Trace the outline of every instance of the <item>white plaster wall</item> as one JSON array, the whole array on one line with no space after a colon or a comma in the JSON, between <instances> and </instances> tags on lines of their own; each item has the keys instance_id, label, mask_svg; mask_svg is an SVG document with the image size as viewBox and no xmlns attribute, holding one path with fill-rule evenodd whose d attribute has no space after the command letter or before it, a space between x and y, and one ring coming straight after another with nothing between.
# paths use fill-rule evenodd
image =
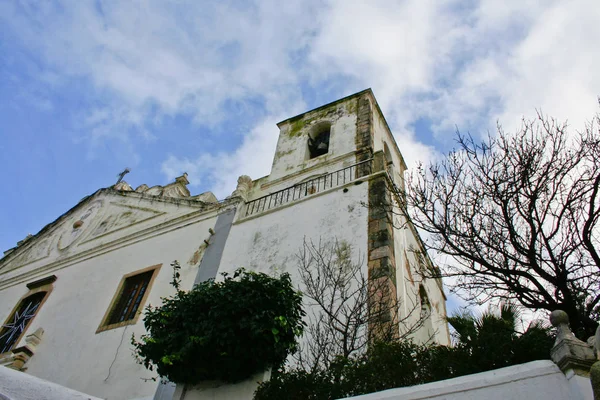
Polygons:
<instances>
[{"instance_id":1,"label":"white plaster wall","mask_svg":"<svg viewBox=\"0 0 600 400\"><path fill-rule=\"evenodd\" d=\"M25 295L29 290L24 284L20 284L22 285L17 285L6 288L0 291L0 323L3 323L10 314L13 308L21 297Z\"/></svg>"},{"instance_id":2,"label":"white plaster wall","mask_svg":"<svg viewBox=\"0 0 600 400\"><path fill-rule=\"evenodd\" d=\"M393 172L393 178L395 183L401 190L405 190L404 181L405 163L402 155L393 135L389 129L382 114L379 111L377 107L373 106L372 108L373 116L373 121L374 141L373 145L374 151L384 151L384 143L387 143L394 167Z\"/></svg>"},{"instance_id":3,"label":"white plaster wall","mask_svg":"<svg viewBox=\"0 0 600 400\"><path fill-rule=\"evenodd\" d=\"M341 102L334 104L329 107L305 113L301 117L290 122L285 122L280 125L280 134L269 180L277 179L312 166L317 163L327 161L355 150L356 112L357 98L351 98ZM307 135L313 126L323 121L331 122L331 131L329 153L311 160L308 159Z\"/></svg>"},{"instance_id":4,"label":"white plaster wall","mask_svg":"<svg viewBox=\"0 0 600 400\"><path fill-rule=\"evenodd\" d=\"M410 244L405 231L406 220L397 214L394 218L394 249L396 264L397 294L400 303L399 318L405 321L400 327L400 331L401 335L405 334L411 327L418 323L420 315L420 305L418 293L418 283L421 279L411 264L415 262L410 258L409 245ZM417 336L415 339L419 342L426 342L429 338Z\"/></svg>"},{"instance_id":5,"label":"white plaster wall","mask_svg":"<svg viewBox=\"0 0 600 400\"><path fill-rule=\"evenodd\" d=\"M311 196L304 200L251 219L243 220L233 225L224 251L219 272L233 272L236 268L243 267L272 275L285 272L289 273L296 286L301 288L301 280L299 274L297 256L302 247L305 238L315 242L333 240L346 241L352 245L353 259L364 263L364 272L366 276L367 235L368 209L360 203L367 198L368 182L357 185L352 184L345 187L349 190L345 194L343 186L328 192ZM304 308L309 314L313 312L309 307ZM309 339L305 335L301 342ZM247 399L252 397L249 391Z\"/></svg>"},{"instance_id":6,"label":"white plaster wall","mask_svg":"<svg viewBox=\"0 0 600 400\"><path fill-rule=\"evenodd\" d=\"M257 388L259 383L269 379L270 375L269 371L261 373L257 373L250 378L234 384L225 384L221 382L212 381L203 383L199 385L191 387L184 387L180 385L176 390L172 399L185 400L248 400L252 399L253 395Z\"/></svg>"},{"instance_id":7,"label":"white plaster wall","mask_svg":"<svg viewBox=\"0 0 600 400\"><path fill-rule=\"evenodd\" d=\"M99 400L101 399L79 392L61 386L6 367L0 367L0 399L5 400Z\"/></svg>"},{"instance_id":8,"label":"white plaster wall","mask_svg":"<svg viewBox=\"0 0 600 400\"><path fill-rule=\"evenodd\" d=\"M232 226L222 257L219 272L231 272L240 267L273 275L288 272L296 285L300 287L300 280L296 258L305 238L316 242L320 240L344 240L353 245L354 256L357 260L367 254L367 208L359 204L367 197L368 183L347 186L348 190L345 194L342 186L331 191L317 194L256 217L239 221ZM263 373L255 376L234 386L208 382L202 386L187 388L182 399L189 400L212 399L229 399L234 400L251 399L259 381L265 380ZM175 398L182 393L182 387L178 387Z\"/></svg>"},{"instance_id":9,"label":"white plaster wall","mask_svg":"<svg viewBox=\"0 0 600 400\"><path fill-rule=\"evenodd\" d=\"M109 399L126 399L152 397L158 383L142 379L155 377L154 373L135 363L130 343L132 333L139 337L144 331L142 317L136 324L96 333L98 327L124 274L157 264L163 264L150 291L146 304L159 305L162 297L173 294L174 290L169 283L172 277L171 261L178 259L181 265L183 289L191 289L197 270L198 262L192 263L194 254L208 235L208 229L214 227L216 217L214 213L207 219L190 222L182 221L179 226L172 226L171 230L159 236L140 238L126 246L110 250L53 272L57 277L52 291L27 330L27 334L41 327L45 332L41 343L27 365L29 374L96 396ZM0 291L0 316L5 319L22 294L28 291L25 285L27 280Z\"/></svg>"},{"instance_id":10,"label":"white plaster wall","mask_svg":"<svg viewBox=\"0 0 600 400\"><path fill-rule=\"evenodd\" d=\"M410 387L394 389L353 397L350 399L359 400L423 400L427 399L452 400L498 400L517 399L540 400L592 400L593 396L589 382L587 387L580 386L574 387L555 364L548 360L532 362L452 379L448 380Z\"/></svg>"},{"instance_id":11,"label":"white plaster wall","mask_svg":"<svg viewBox=\"0 0 600 400\"><path fill-rule=\"evenodd\" d=\"M421 249L420 244L405 220L397 216L395 224L398 228L394 232L394 247L396 259L398 296L402 302L400 315L407 318L406 327L415 326L421 316L420 308L419 285L423 285L426 290L431 307L431 329L426 324L413 336L414 340L420 343L425 343L429 341L445 345L450 345L450 337L446 319L445 299L443 290L435 279L423 279L415 251Z\"/></svg>"},{"instance_id":12,"label":"white plaster wall","mask_svg":"<svg viewBox=\"0 0 600 400\"><path fill-rule=\"evenodd\" d=\"M368 182L357 185L351 184L345 187L348 191L344 194L344 187L337 187L330 191L312 195L302 200L291 203L255 217L239 221L233 225L222 258L219 272L230 272L240 267L270 274L289 272L295 282L299 281L296 257L303 244L304 238L318 242L318 240L344 240L353 245L355 256L365 258L367 249L367 208L360 203L367 198Z\"/></svg>"},{"instance_id":13,"label":"white plaster wall","mask_svg":"<svg viewBox=\"0 0 600 400\"><path fill-rule=\"evenodd\" d=\"M165 201L143 198L136 193L130 193L126 196L119 196L112 194L100 193L82 204L39 237L33 238L15 251L15 254L0 260L0 291L15 277L38 271L46 266L73 258L98 249L98 247L118 244L124 237L133 235L140 236L147 230L154 230L156 234L161 234L159 228L164 228L177 223L177 219L203 213L199 208L184 201ZM73 223L82 217L91 204L99 205L95 213L86 219L78 235L73 235ZM103 222L107 224L107 232L100 233ZM75 237L71 245L65 246L69 237Z\"/></svg>"}]
</instances>

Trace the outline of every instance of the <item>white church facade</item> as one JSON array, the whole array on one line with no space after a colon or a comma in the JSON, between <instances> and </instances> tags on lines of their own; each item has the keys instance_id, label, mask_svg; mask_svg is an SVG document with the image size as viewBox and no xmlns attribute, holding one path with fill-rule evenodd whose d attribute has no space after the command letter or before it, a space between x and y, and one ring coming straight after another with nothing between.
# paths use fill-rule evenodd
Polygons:
<instances>
[{"instance_id":1,"label":"white church facade","mask_svg":"<svg viewBox=\"0 0 600 400\"><path fill-rule=\"evenodd\" d=\"M161 297L173 295L171 261L180 261L182 290L240 267L273 275L287 271L300 287L296 256L305 240L339 240L350 244L355 258L364 260L364 273L382 277L398 301L397 320L419 319L424 314L406 315L412 304L427 310L427 320L413 336L416 341L450 344L442 282L435 276L433 266L414 227L401 213L381 209L381 199L400 205L403 199L405 162L371 91L366 90L278 123L280 133L270 175L255 180L243 175L231 196L219 202L211 192L191 196L185 174L166 186L131 188L124 180L110 188L99 189L36 234L4 253L0 266L0 364L95 397L110 399L167 399L174 395L152 379L155 375L134 361L130 343L132 334L138 337L144 333L142 317L144 306L161 304ZM403 324L398 324L397 330L402 334Z\"/></svg>"}]
</instances>

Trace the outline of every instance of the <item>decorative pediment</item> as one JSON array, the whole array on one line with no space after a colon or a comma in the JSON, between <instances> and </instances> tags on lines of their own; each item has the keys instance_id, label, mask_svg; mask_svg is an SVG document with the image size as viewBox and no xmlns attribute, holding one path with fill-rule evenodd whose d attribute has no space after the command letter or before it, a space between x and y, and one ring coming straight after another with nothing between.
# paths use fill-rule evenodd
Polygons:
<instances>
[{"instance_id":1,"label":"decorative pediment","mask_svg":"<svg viewBox=\"0 0 600 400\"><path fill-rule=\"evenodd\" d=\"M47 237L42 239L28 248L18 249L18 253L9 263L11 265L20 266L29 264L47 258L50 254L51 250L53 246L53 241L51 237ZM16 249L12 251L17 251Z\"/></svg>"},{"instance_id":2,"label":"decorative pediment","mask_svg":"<svg viewBox=\"0 0 600 400\"><path fill-rule=\"evenodd\" d=\"M62 251L68 248L78 241L94 228L97 222L97 215L104 204L102 200L95 200L80 209L75 211L71 217L63 224L57 245L58 249Z\"/></svg>"},{"instance_id":3,"label":"decorative pediment","mask_svg":"<svg viewBox=\"0 0 600 400\"><path fill-rule=\"evenodd\" d=\"M165 212L143 207L117 203L110 203L110 213L103 218L94 228L90 235L86 238L86 242L103 236L108 235L128 227L148 221L165 213Z\"/></svg>"},{"instance_id":4,"label":"decorative pediment","mask_svg":"<svg viewBox=\"0 0 600 400\"><path fill-rule=\"evenodd\" d=\"M141 232L151 232L155 227L159 229L167 222L197 212L216 210L219 204L210 192L192 198L189 194L183 198L175 196L157 197L141 191L146 188L138 188L140 191L127 190L122 181L121 191L111 188L101 189L92 195L85 198L77 205L56 220L45 227L36 235L30 235L18 243L16 247L5 252L4 257L0 259L0 272L8 272L25 266L34 268L38 265L52 264L60 260L68 260L83 254L90 254L107 246L118 244ZM176 192L186 194L184 177L161 189L172 194Z\"/></svg>"},{"instance_id":5,"label":"decorative pediment","mask_svg":"<svg viewBox=\"0 0 600 400\"><path fill-rule=\"evenodd\" d=\"M102 208L104 203L100 198L92 201L84 201L56 221L45 228L37 235L28 238L23 243L19 242L18 246L4 259L0 260L0 267L6 270L10 270L31 264L48 258L57 249L62 252L71 247L83 237L85 233L90 231L97 221L96 217Z\"/></svg>"}]
</instances>

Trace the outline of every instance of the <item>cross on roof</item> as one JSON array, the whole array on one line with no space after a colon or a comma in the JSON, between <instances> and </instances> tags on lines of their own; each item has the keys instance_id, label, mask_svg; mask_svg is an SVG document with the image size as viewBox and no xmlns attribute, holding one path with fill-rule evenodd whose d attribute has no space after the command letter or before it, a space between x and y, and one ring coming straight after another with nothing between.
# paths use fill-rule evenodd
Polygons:
<instances>
[{"instance_id":1,"label":"cross on roof","mask_svg":"<svg viewBox=\"0 0 600 400\"><path fill-rule=\"evenodd\" d=\"M122 180L125 175L130 172L130 170L129 168L125 168L122 172L117 175L119 178L116 183L115 185L119 184Z\"/></svg>"}]
</instances>

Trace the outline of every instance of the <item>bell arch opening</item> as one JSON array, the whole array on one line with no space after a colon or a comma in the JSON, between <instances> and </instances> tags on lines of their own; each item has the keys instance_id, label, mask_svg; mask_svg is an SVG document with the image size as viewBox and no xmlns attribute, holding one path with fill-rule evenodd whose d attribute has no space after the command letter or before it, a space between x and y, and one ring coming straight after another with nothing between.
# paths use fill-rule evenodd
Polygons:
<instances>
[{"instance_id":1,"label":"bell arch opening","mask_svg":"<svg viewBox=\"0 0 600 400\"><path fill-rule=\"evenodd\" d=\"M330 145L331 123L324 121L317 124L312 128L308 134L307 147L308 145L308 159L312 159L328 153L329 151Z\"/></svg>"}]
</instances>

